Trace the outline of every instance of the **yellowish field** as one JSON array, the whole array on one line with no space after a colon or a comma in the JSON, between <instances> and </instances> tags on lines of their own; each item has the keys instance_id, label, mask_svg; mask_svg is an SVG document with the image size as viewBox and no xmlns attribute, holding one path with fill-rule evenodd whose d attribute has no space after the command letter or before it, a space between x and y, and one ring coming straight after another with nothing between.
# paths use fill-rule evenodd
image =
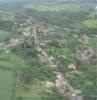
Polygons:
<instances>
[{"instance_id":1,"label":"yellowish field","mask_svg":"<svg viewBox=\"0 0 97 100\"><path fill-rule=\"evenodd\" d=\"M97 29L97 19L89 19L91 20L87 20L82 22L87 28L92 28L90 29L94 28L92 29Z\"/></svg>"}]
</instances>

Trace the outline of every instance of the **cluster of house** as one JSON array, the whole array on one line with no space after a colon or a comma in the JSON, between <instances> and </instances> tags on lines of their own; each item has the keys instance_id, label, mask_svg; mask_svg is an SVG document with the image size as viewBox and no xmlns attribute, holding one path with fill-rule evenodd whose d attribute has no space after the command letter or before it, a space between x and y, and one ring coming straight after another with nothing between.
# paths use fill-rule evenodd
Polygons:
<instances>
[{"instance_id":1,"label":"cluster of house","mask_svg":"<svg viewBox=\"0 0 97 100\"><path fill-rule=\"evenodd\" d=\"M81 37L80 42L83 46L83 50L80 51L80 55L79 59L84 60L88 60L94 56L94 53L91 47L89 47L89 37L85 34Z\"/></svg>"},{"instance_id":2,"label":"cluster of house","mask_svg":"<svg viewBox=\"0 0 97 100\"><path fill-rule=\"evenodd\" d=\"M71 87L69 88L73 91L71 91L68 93L68 97L69 99L67 100L83 100L82 97L81 95L80 97L81 91L79 90L74 90L73 89L68 83L65 79L63 75L61 75L63 74L59 72L54 70L54 72L56 75L56 77L55 82L48 81L44 81L46 82L44 83L47 88L49 88L56 87L56 88L59 92L65 96L65 89L66 91L67 87ZM52 57L48 57L47 53L40 49L40 51L42 55L41 56L39 52L38 58L41 60L41 63L46 63L47 64L52 68L56 69L58 66L52 62L54 59L54 57L50 56ZM69 67L68 68L72 71L76 71L76 65L75 64L71 64L67 66Z\"/></svg>"}]
</instances>

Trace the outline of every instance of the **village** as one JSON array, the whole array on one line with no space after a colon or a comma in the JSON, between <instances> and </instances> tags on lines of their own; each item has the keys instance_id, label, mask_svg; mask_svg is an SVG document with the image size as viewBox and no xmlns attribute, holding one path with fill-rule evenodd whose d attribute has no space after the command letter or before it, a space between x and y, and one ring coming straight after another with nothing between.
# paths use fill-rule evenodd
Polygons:
<instances>
[{"instance_id":1,"label":"village","mask_svg":"<svg viewBox=\"0 0 97 100\"><path fill-rule=\"evenodd\" d=\"M46 51L42 49L49 43L53 41L49 39L50 40L44 39L49 36L47 36L49 32L56 32L56 30L62 30L62 28L55 26L48 27L46 28L40 23L32 17L30 15L25 21L25 22L19 25L17 24L19 23L14 23L13 29L19 26L16 30L16 31L20 33L17 37L13 38L10 39L9 42L5 43L0 42L0 51L2 51L6 53L10 53L12 49L14 49L17 45L21 45L21 44L25 43L26 40L28 47L28 48L32 48L32 45L34 45L35 48L37 52L37 56L40 63L45 64L47 64L53 71L53 72L56 76L56 78L54 82L48 81L40 82L48 88L56 87L56 88L59 92L60 93L65 96L68 95L69 100L83 100L83 95L81 95L81 90L75 89L69 84L67 80L58 69L60 68L60 65L57 65L56 62L57 62L55 57L51 56L49 56ZM77 50L77 52L79 56L77 56L77 59L84 61L86 61L92 58L94 54L94 53L91 47L87 46L89 45L89 38L85 33L79 40L78 38L78 42L81 43L82 46L82 50ZM76 64L72 64L71 62L71 64L67 66L69 71L66 77L71 77L74 73L78 74L82 73L78 71L76 67ZM76 32L81 32L78 30L72 30L68 28L64 28L63 31L69 33L73 31ZM59 56L64 58L65 59L67 58L62 55L59 55ZM79 36L75 35L74 34L74 38L76 38ZM32 39L34 39L34 44L33 44L32 43ZM64 43L64 39L60 40L56 40L59 41L63 41ZM66 90L68 90L68 93L66 93Z\"/></svg>"}]
</instances>

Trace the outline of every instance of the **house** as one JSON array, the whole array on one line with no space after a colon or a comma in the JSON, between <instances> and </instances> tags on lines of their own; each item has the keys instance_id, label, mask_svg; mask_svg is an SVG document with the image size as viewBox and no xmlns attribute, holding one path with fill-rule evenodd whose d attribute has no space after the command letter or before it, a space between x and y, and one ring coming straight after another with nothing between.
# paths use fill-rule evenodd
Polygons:
<instances>
[{"instance_id":1,"label":"house","mask_svg":"<svg viewBox=\"0 0 97 100\"><path fill-rule=\"evenodd\" d=\"M80 42L84 45L86 45L84 46L88 45L89 40L88 42L89 38L85 33L81 38Z\"/></svg>"},{"instance_id":2,"label":"house","mask_svg":"<svg viewBox=\"0 0 97 100\"><path fill-rule=\"evenodd\" d=\"M71 64L67 66L69 67L68 68L71 70L76 70L76 65L75 64Z\"/></svg>"},{"instance_id":3,"label":"house","mask_svg":"<svg viewBox=\"0 0 97 100\"><path fill-rule=\"evenodd\" d=\"M59 93L64 93L64 91L66 88L66 83L62 74L61 73L57 73L55 83L55 85L58 90L59 91L61 92Z\"/></svg>"},{"instance_id":4,"label":"house","mask_svg":"<svg viewBox=\"0 0 97 100\"><path fill-rule=\"evenodd\" d=\"M46 87L49 88L54 87L55 86L54 82L48 81L46 81L45 84Z\"/></svg>"}]
</instances>

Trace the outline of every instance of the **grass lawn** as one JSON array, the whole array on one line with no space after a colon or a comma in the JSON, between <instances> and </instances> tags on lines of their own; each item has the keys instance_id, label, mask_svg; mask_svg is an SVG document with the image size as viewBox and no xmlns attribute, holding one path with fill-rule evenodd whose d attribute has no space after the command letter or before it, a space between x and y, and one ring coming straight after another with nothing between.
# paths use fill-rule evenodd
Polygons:
<instances>
[{"instance_id":1,"label":"grass lawn","mask_svg":"<svg viewBox=\"0 0 97 100\"><path fill-rule=\"evenodd\" d=\"M10 71L8 71L0 70L0 100L13 100L13 89L16 88L12 86L14 86L14 80L15 82L13 75L14 77L14 73Z\"/></svg>"},{"instance_id":2,"label":"grass lawn","mask_svg":"<svg viewBox=\"0 0 97 100\"><path fill-rule=\"evenodd\" d=\"M58 11L71 12L77 12L81 11L85 10L83 11L88 10L89 6L87 7L86 5L76 4L72 3L74 4L48 4L40 5L36 5L30 4L25 6L25 8L30 8L41 11Z\"/></svg>"},{"instance_id":3,"label":"grass lawn","mask_svg":"<svg viewBox=\"0 0 97 100\"><path fill-rule=\"evenodd\" d=\"M97 29L97 20L95 19L92 19L88 20L81 22L88 28L93 29Z\"/></svg>"}]
</instances>

